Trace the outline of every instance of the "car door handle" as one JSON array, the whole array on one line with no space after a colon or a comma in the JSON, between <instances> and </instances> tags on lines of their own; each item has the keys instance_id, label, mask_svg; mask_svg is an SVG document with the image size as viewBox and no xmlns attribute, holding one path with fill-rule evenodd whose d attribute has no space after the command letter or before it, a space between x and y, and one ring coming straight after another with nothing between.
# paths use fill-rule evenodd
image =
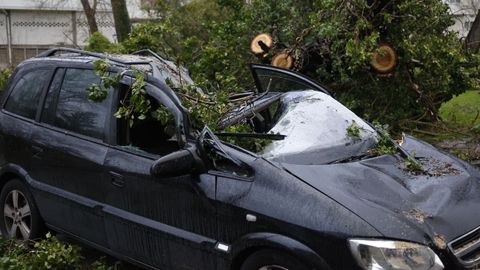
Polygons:
<instances>
[{"instance_id":1,"label":"car door handle","mask_svg":"<svg viewBox=\"0 0 480 270\"><path fill-rule=\"evenodd\" d=\"M109 171L111 172L109 172L112 185L117 186L115 187L123 188L125 186L125 182L122 175L115 172Z\"/></svg>"}]
</instances>

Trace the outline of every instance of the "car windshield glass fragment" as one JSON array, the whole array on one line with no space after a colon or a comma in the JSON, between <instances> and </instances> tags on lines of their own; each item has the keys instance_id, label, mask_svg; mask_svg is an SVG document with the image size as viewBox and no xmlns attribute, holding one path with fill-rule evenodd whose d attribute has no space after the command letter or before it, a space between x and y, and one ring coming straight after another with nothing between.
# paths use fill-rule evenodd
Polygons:
<instances>
[{"instance_id":1,"label":"car windshield glass fragment","mask_svg":"<svg viewBox=\"0 0 480 270\"><path fill-rule=\"evenodd\" d=\"M283 93L276 113L275 113L273 126L268 133L281 134L286 136L284 140L274 141L267 145L260 154L265 158L276 161L299 164L323 164L363 154L377 143L377 133L367 123L329 95L318 91L308 90L306 91L295 91Z\"/></svg>"}]
</instances>

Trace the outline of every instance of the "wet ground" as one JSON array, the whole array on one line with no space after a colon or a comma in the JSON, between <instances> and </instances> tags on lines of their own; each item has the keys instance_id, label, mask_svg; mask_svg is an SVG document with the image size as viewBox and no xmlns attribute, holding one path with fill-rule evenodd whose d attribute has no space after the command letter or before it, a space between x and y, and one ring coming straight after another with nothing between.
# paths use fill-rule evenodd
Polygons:
<instances>
[{"instance_id":1,"label":"wet ground","mask_svg":"<svg viewBox=\"0 0 480 270\"><path fill-rule=\"evenodd\" d=\"M104 253L95 249L78 242L61 234L57 234L58 239L62 241L66 242L80 246L82 250L82 254L85 258L87 265L103 258L104 258L105 262L110 266L116 266L115 270L140 270L144 269L120 260Z\"/></svg>"},{"instance_id":2,"label":"wet ground","mask_svg":"<svg viewBox=\"0 0 480 270\"><path fill-rule=\"evenodd\" d=\"M464 139L446 140L441 142L435 143L436 146L443 149L455 154L461 158L469 160L469 162L475 165L480 166L480 142L472 138L468 139Z\"/></svg>"}]
</instances>

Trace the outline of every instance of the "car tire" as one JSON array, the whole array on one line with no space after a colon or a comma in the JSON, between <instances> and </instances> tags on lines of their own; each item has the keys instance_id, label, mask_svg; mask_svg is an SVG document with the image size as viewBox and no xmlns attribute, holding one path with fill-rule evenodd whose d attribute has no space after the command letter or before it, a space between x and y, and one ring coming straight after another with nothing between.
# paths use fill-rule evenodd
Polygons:
<instances>
[{"instance_id":1,"label":"car tire","mask_svg":"<svg viewBox=\"0 0 480 270\"><path fill-rule=\"evenodd\" d=\"M281 251L273 250L263 250L256 252L247 258L241 266L240 270L307 270L310 269L301 262L292 256L287 253Z\"/></svg>"},{"instance_id":2,"label":"car tire","mask_svg":"<svg viewBox=\"0 0 480 270\"><path fill-rule=\"evenodd\" d=\"M21 181L17 179L13 179L5 184L0 194L0 207L1 212L0 229L1 234L7 238L12 238L24 240L32 240L43 237L45 227L33 198L26 185Z\"/></svg>"}]
</instances>

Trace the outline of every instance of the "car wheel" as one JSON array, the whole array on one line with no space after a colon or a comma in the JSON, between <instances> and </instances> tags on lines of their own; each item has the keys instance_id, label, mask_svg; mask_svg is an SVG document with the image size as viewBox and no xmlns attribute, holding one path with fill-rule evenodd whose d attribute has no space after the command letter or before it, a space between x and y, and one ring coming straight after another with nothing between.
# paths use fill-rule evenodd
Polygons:
<instances>
[{"instance_id":1,"label":"car wheel","mask_svg":"<svg viewBox=\"0 0 480 270\"><path fill-rule=\"evenodd\" d=\"M255 253L248 257L242 265L241 270L306 270L308 269L305 265L295 258L284 252L273 250L262 250Z\"/></svg>"},{"instance_id":2,"label":"car wheel","mask_svg":"<svg viewBox=\"0 0 480 270\"><path fill-rule=\"evenodd\" d=\"M0 194L1 209L3 209L0 222L0 230L2 235L8 238L13 238L25 240L33 240L42 236L44 226L32 196L25 184L16 178L6 183Z\"/></svg>"}]
</instances>

